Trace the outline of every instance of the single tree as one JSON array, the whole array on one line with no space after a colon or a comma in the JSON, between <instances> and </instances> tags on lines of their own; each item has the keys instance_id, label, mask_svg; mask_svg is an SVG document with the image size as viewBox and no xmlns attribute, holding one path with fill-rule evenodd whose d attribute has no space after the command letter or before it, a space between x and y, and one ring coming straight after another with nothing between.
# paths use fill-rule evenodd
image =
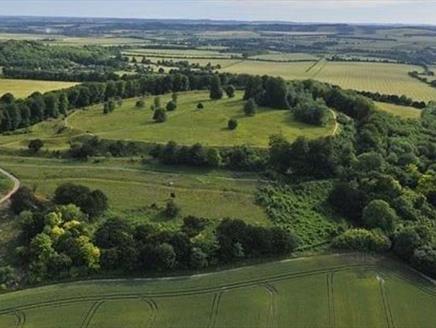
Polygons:
<instances>
[{"instance_id":1,"label":"single tree","mask_svg":"<svg viewBox=\"0 0 436 328\"><path fill-rule=\"evenodd\" d=\"M253 98L251 98L245 103L244 108L244 112L246 116L254 116L256 112L256 108L257 106Z\"/></svg>"},{"instance_id":2,"label":"single tree","mask_svg":"<svg viewBox=\"0 0 436 328\"><path fill-rule=\"evenodd\" d=\"M217 100L222 98L223 96L223 91L221 85L221 81L218 75L214 75L211 80L210 89L210 99Z\"/></svg>"},{"instance_id":3,"label":"single tree","mask_svg":"<svg viewBox=\"0 0 436 328\"><path fill-rule=\"evenodd\" d=\"M35 153L36 153L42 148L44 144L42 140L40 139L33 139L32 141L31 139L28 145L28 149Z\"/></svg>"},{"instance_id":4,"label":"single tree","mask_svg":"<svg viewBox=\"0 0 436 328\"><path fill-rule=\"evenodd\" d=\"M232 85L228 85L225 89L226 94L229 98L233 98L235 95L235 87Z\"/></svg>"},{"instance_id":5,"label":"single tree","mask_svg":"<svg viewBox=\"0 0 436 328\"><path fill-rule=\"evenodd\" d=\"M228 129L233 130L235 130L236 129L238 125L238 121L235 119L230 119L228 122Z\"/></svg>"},{"instance_id":6,"label":"single tree","mask_svg":"<svg viewBox=\"0 0 436 328\"><path fill-rule=\"evenodd\" d=\"M202 110L200 109L204 109L204 107L203 103L198 103L197 105L197 109Z\"/></svg>"},{"instance_id":7,"label":"single tree","mask_svg":"<svg viewBox=\"0 0 436 328\"><path fill-rule=\"evenodd\" d=\"M166 106L167 111L174 111L177 107L177 103L173 100L171 101L169 101Z\"/></svg>"},{"instance_id":8,"label":"single tree","mask_svg":"<svg viewBox=\"0 0 436 328\"><path fill-rule=\"evenodd\" d=\"M164 109L157 108L159 109L155 109L153 116L153 120L158 123L162 123L166 121L167 117L166 112Z\"/></svg>"}]
</instances>

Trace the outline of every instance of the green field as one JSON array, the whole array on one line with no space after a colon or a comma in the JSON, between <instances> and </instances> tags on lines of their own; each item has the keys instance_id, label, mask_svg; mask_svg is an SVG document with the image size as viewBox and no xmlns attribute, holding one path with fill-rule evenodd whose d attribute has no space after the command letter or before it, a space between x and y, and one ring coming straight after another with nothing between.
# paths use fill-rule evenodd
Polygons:
<instances>
[{"instance_id":1,"label":"green field","mask_svg":"<svg viewBox=\"0 0 436 328\"><path fill-rule=\"evenodd\" d=\"M412 272L402 265L390 259L349 254L340 256L330 255L263 264L238 269L195 276L164 279L121 279L67 283L36 288L0 295L0 327L68 328L77 327L133 328L142 327L355 327L383 327L390 328L433 327L436 319L436 290L435 286Z\"/></svg>"},{"instance_id":2,"label":"green field","mask_svg":"<svg viewBox=\"0 0 436 328\"><path fill-rule=\"evenodd\" d=\"M14 79L0 79L0 96L6 93L11 93L17 98L23 98L28 96L34 92L38 91L42 93L54 90L68 88L77 84L73 82L47 81L28 80Z\"/></svg>"},{"instance_id":3,"label":"green field","mask_svg":"<svg viewBox=\"0 0 436 328\"><path fill-rule=\"evenodd\" d=\"M224 171L213 171L142 165L137 162L110 160L104 160L99 163L84 163L51 159L0 156L1 167L18 177L24 185L36 190L37 194L44 197L50 197L58 185L67 182L77 183L100 189L108 196L111 212L134 219L149 220L160 222L167 222L160 216L161 210L173 191L176 195L176 202L182 208L180 218L189 215L218 219L228 217L245 219L253 223L270 224L262 207L255 204L255 195L256 189L259 184L257 177L253 175ZM156 204L158 209L151 208L151 204ZM168 223L179 223L178 219Z\"/></svg>"},{"instance_id":4,"label":"green field","mask_svg":"<svg viewBox=\"0 0 436 328\"><path fill-rule=\"evenodd\" d=\"M231 73L241 73L257 75L261 75L280 76L287 80L302 79L313 79L337 85L343 88L364 91L379 92L385 94L390 94L405 95L414 99L426 101L436 100L436 88L433 88L409 76L408 72L421 69L417 66L391 63L359 62L332 62L324 60L309 62L271 62L251 60L224 59L202 59L188 58L187 60L192 63L197 63L204 66L208 63L215 65L219 64L222 68L221 71ZM284 54L274 54L270 55L261 55L261 57L266 56L274 56L271 58L286 58ZM167 57L176 61L182 59Z\"/></svg>"},{"instance_id":5,"label":"green field","mask_svg":"<svg viewBox=\"0 0 436 328\"><path fill-rule=\"evenodd\" d=\"M379 102L375 102L377 110L381 110L387 112L405 119L409 118L414 119L419 119L421 116L422 110L415 108L406 106L402 106L388 103Z\"/></svg>"},{"instance_id":6,"label":"green field","mask_svg":"<svg viewBox=\"0 0 436 328\"><path fill-rule=\"evenodd\" d=\"M243 112L242 93L238 92L235 98L228 98L217 101L211 101L207 92L190 92L179 95L177 110L168 113L167 122L159 124L152 121L152 113L149 107L153 101L149 97L146 101L147 105L145 109L136 109L134 100L125 101L122 106L108 115L104 115L100 105L89 110L78 112L68 119L68 126L75 129L94 134L106 139L129 140L164 143L173 140L181 144L193 144L199 142L207 146L225 146L245 144L262 147L267 147L271 134L281 134L291 140L303 135L310 138L314 138L327 135L333 132L335 124L333 120L325 127L316 127L300 123L295 121L290 111L260 108L254 117L246 117ZM238 119L239 124L237 129L232 131L228 130L227 123L230 118ZM204 103L204 109L198 111L196 107L199 102ZM161 98L164 105L171 97L167 95Z\"/></svg>"}]
</instances>

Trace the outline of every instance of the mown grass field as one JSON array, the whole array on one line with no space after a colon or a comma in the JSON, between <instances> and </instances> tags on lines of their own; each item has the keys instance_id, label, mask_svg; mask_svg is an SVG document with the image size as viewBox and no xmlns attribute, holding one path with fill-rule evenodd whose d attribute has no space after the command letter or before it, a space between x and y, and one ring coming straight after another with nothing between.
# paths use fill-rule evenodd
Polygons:
<instances>
[{"instance_id":1,"label":"mown grass field","mask_svg":"<svg viewBox=\"0 0 436 328\"><path fill-rule=\"evenodd\" d=\"M58 185L68 182L80 184L95 188L101 189L109 198L110 211L114 214L129 218L133 220L150 220L154 222L172 223L179 223L182 217L192 215L214 219L228 217L245 219L249 222L261 224L270 224L262 207L255 204L255 192L259 183L257 177L253 175L223 171L198 170L157 166L149 166L127 160L104 160L99 163L84 163L51 159L0 156L1 167L18 177L24 185L36 190L37 194L43 197L51 197ZM160 214L171 194L175 193L176 197L175 201L182 208L178 220L169 221Z\"/></svg>"},{"instance_id":2,"label":"mown grass field","mask_svg":"<svg viewBox=\"0 0 436 328\"><path fill-rule=\"evenodd\" d=\"M375 102L376 108L379 110L387 112L405 119L419 119L421 116L422 110L416 108L405 106L403 106L392 104L380 102Z\"/></svg>"},{"instance_id":3,"label":"mown grass field","mask_svg":"<svg viewBox=\"0 0 436 328\"><path fill-rule=\"evenodd\" d=\"M106 139L129 140L163 143L173 140L181 144L193 144L199 142L207 146L226 146L246 144L259 147L267 147L271 134L281 134L287 138L292 139L303 135L309 138L314 138L327 135L332 133L335 125L333 118L326 127L315 127L295 121L291 112L284 110L274 110L266 108L259 108L256 115L252 117L245 116L243 112L244 101L242 99L242 93L238 92L234 98L224 98L218 101L210 101L208 92L198 92L180 93L178 99L178 106L175 111L167 113L168 117L167 121L163 123L155 123L152 119L152 112L150 108L153 98L146 99L147 106L143 109L136 108L134 100L125 101L122 106L109 115L104 115L101 106L97 106L85 111L78 112L68 118L68 126L75 129L94 134ZM232 131L227 128L227 121L232 118L237 119L239 123L238 128ZM170 99L170 95L161 97L163 106ZM201 102L205 106L201 111L195 107Z\"/></svg>"},{"instance_id":4,"label":"mown grass field","mask_svg":"<svg viewBox=\"0 0 436 328\"><path fill-rule=\"evenodd\" d=\"M6 93L11 93L17 98L23 98L28 96L34 92L38 91L42 93L54 90L68 88L77 84L73 82L47 81L28 80L14 79L0 79L0 96Z\"/></svg>"},{"instance_id":5,"label":"mown grass field","mask_svg":"<svg viewBox=\"0 0 436 328\"><path fill-rule=\"evenodd\" d=\"M197 276L162 279L120 279L66 283L36 288L0 295L0 327L68 328L77 327L135 328L140 327L311 327L394 327L402 328L421 327L433 327L436 319L436 286L411 272L404 266L389 259L351 254L342 256L329 255L263 264Z\"/></svg>"}]
</instances>

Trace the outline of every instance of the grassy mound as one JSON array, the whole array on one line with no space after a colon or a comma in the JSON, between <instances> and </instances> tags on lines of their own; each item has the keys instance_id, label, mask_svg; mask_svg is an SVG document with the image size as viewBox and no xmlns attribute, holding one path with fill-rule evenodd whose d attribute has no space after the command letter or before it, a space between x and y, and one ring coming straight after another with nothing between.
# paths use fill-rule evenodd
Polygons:
<instances>
[{"instance_id":1,"label":"grassy mound","mask_svg":"<svg viewBox=\"0 0 436 328\"><path fill-rule=\"evenodd\" d=\"M177 110L167 113L168 119L163 123L155 123L152 119L153 112L149 109L153 101L151 98L146 99L146 108L140 109L135 107L135 100L126 101L112 113L104 115L101 106L94 107L89 110L79 112L68 119L68 126L77 129L94 134L106 139L131 140L147 142L165 143L171 140L187 145L198 143L208 146L228 146L246 144L261 147L267 147L270 135L279 133L290 139L303 135L312 138L328 135L334 130L334 121L330 122L326 127L316 127L297 122L290 111L259 108L256 115L252 117L245 116L243 110L244 103L241 92L238 92L234 98L226 98L216 101L210 100L208 92L202 92L179 93ZM229 130L227 126L229 119L237 119L239 124L237 130ZM161 96L163 107L170 99L170 95ZM204 104L204 109L197 109L198 102Z\"/></svg>"}]
</instances>

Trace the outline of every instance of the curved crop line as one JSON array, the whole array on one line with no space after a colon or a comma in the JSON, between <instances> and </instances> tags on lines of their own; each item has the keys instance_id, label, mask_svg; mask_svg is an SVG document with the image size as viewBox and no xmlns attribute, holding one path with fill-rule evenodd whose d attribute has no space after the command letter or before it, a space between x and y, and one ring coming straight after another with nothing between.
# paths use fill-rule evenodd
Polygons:
<instances>
[{"instance_id":1,"label":"curved crop line","mask_svg":"<svg viewBox=\"0 0 436 328\"><path fill-rule=\"evenodd\" d=\"M104 302L103 299L92 304L87 313L82 323L81 328L85 328L89 327L89 325L96 312L97 312L99 308Z\"/></svg>"},{"instance_id":2,"label":"curved crop line","mask_svg":"<svg viewBox=\"0 0 436 328\"><path fill-rule=\"evenodd\" d=\"M189 296L212 293L224 290L238 289L258 285L263 282L267 281L271 282L292 279L296 279L316 275L324 274L333 271L337 272L351 270L354 268L365 267L371 267L358 264L354 265L345 265L332 267L324 269L317 269L306 271L290 273L285 273L261 278L242 281L220 286L177 290L165 292L153 293L154 292L144 294L138 293L124 293L95 295L89 296L71 297L58 300L50 300L41 302L26 304L16 307L11 307L0 309L0 314L6 314L15 312L17 310L23 310L41 308L41 307L65 305L83 302L89 302L93 301L97 302L103 300L133 299L142 297L147 298L161 298L166 297Z\"/></svg>"},{"instance_id":3,"label":"curved crop line","mask_svg":"<svg viewBox=\"0 0 436 328\"><path fill-rule=\"evenodd\" d=\"M16 326L18 328L23 328L25 324L26 320L26 316L24 312L18 310L14 313L17 319Z\"/></svg>"},{"instance_id":4,"label":"curved crop line","mask_svg":"<svg viewBox=\"0 0 436 328\"><path fill-rule=\"evenodd\" d=\"M144 298L142 298L142 302L143 300L149 307L150 311L151 311L149 324L147 326L150 328L154 327L155 322L157 318L158 307L156 302L152 299Z\"/></svg>"},{"instance_id":5,"label":"curved crop line","mask_svg":"<svg viewBox=\"0 0 436 328\"><path fill-rule=\"evenodd\" d=\"M389 301L388 301L384 286L384 282L385 283L383 279L379 279L379 288L383 306L384 311L387 325L388 328L393 328L395 327L393 321L392 313L390 307Z\"/></svg>"}]
</instances>

